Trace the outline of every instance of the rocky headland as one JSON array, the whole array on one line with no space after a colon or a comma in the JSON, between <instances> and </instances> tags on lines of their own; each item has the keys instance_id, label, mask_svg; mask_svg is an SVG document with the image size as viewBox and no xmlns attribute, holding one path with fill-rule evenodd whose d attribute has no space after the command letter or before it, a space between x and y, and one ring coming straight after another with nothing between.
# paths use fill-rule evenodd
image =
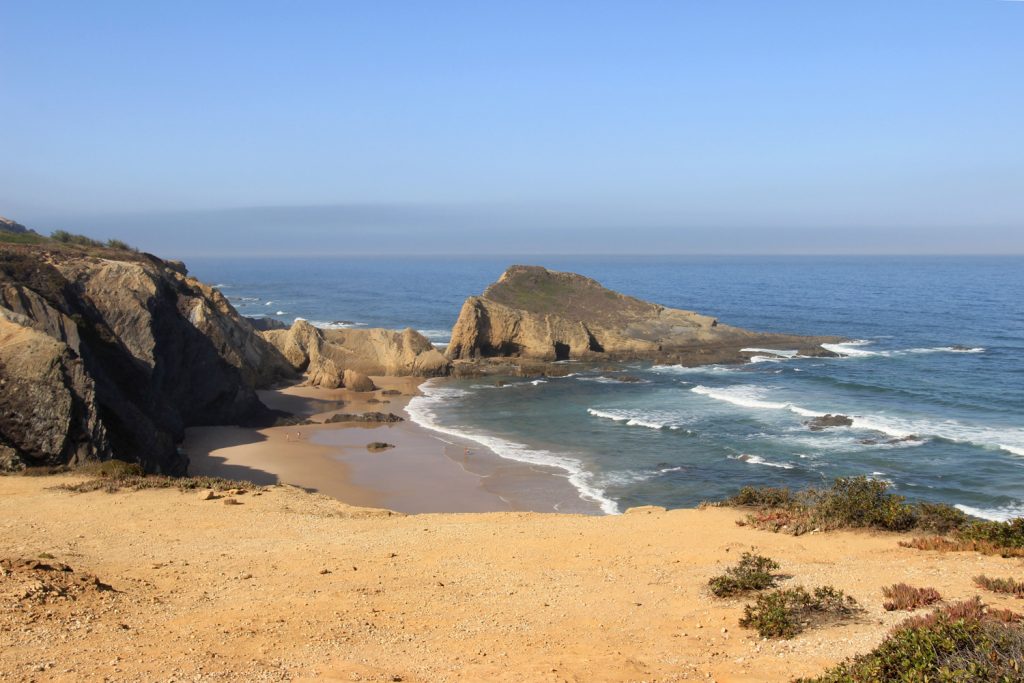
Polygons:
<instances>
[{"instance_id":1,"label":"rocky headland","mask_svg":"<svg viewBox=\"0 0 1024 683\"><path fill-rule=\"evenodd\" d=\"M820 344L840 342L841 338L754 332L723 324L714 317L658 305L612 291L589 278L577 274L558 272L535 266L512 266L480 296L471 296L464 302L447 350L448 357L459 364L488 362L493 359L520 359L526 362L549 362L567 360L598 361L620 361L641 360L688 365L744 362L762 352L755 347L792 351L807 356L834 356Z\"/></svg>"},{"instance_id":2,"label":"rocky headland","mask_svg":"<svg viewBox=\"0 0 1024 683\"><path fill-rule=\"evenodd\" d=\"M35 467L73 466L89 461L115 458L140 464L146 471L183 476L189 460L180 448L186 427L206 425L267 426L286 416L263 405L255 390L303 377L309 385L368 391L375 388L369 374L433 376L447 374L451 363L417 332L372 329L324 331L298 320L290 329L257 330L219 291L191 277L184 264L123 248L109 248L92 241L85 245L62 243L36 235L41 243L0 242L0 472ZM0 231L9 235L27 234L25 227L5 219Z\"/></svg>"}]
</instances>

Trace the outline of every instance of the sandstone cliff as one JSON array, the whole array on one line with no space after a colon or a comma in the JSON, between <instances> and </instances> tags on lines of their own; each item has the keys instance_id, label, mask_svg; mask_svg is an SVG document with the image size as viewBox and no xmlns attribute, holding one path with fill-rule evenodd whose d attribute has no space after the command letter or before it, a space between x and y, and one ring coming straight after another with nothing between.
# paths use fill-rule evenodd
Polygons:
<instances>
[{"instance_id":1,"label":"sandstone cliff","mask_svg":"<svg viewBox=\"0 0 1024 683\"><path fill-rule=\"evenodd\" d=\"M495 357L515 357L546 361L577 359L645 360L691 364L719 362L741 362L752 354L741 349L759 346L780 349L796 349L804 355L832 355L819 344L840 340L834 337L810 337L752 332L720 323L713 317L650 303L606 289L596 281L576 274L556 272L534 266L512 266L481 295L466 299L454 328L446 355L455 361Z\"/></svg>"},{"instance_id":2,"label":"sandstone cliff","mask_svg":"<svg viewBox=\"0 0 1024 683\"><path fill-rule=\"evenodd\" d=\"M259 333L277 348L295 371L305 373L307 384L331 388L343 386L360 391L373 390L368 375L413 376L429 377L447 375L452 364L422 335L411 329L396 331L384 329L351 329L331 330L319 329L302 320L297 320L289 330L267 330Z\"/></svg>"},{"instance_id":3,"label":"sandstone cliff","mask_svg":"<svg viewBox=\"0 0 1024 683\"><path fill-rule=\"evenodd\" d=\"M188 425L270 422L273 415L258 399L254 388L294 373L274 347L264 341L219 292L186 275L183 266L131 251L6 245L0 248L0 443L0 469L18 469L24 466L67 464L113 456L142 464L147 470L183 475L188 459L175 449Z\"/></svg>"}]
</instances>

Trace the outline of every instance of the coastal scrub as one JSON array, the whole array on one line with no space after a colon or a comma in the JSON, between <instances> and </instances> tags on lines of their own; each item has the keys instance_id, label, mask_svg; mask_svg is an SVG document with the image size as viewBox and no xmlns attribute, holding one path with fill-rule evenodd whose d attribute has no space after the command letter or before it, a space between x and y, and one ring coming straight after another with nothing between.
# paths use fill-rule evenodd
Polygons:
<instances>
[{"instance_id":1,"label":"coastal scrub","mask_svg":"<svg viewBox=\"0 0 1024 683\"><path fill-rule=\"evenodd\" d=\"M771 572L779 569L780 565L775 561L764 556L744 552L738 564L725 570L724 574L712 578L709 582L710 591L717 597L726 597L742 593L767 589L776 586L777 577Z\"/></svg>"}]
</instances>

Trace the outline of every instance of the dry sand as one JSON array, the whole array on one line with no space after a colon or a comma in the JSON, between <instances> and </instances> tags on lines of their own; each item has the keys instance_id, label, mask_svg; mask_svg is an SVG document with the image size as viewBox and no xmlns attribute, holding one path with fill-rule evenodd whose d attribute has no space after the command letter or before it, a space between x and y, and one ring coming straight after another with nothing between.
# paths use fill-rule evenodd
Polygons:
<instances>
[{"instance_id":1,"label":"dry sand","mask_svg":"<svg viewBox=\"0 0 1024 683\"><path fill-rule=\"evenodd\" d=\"M406 516L356 508L286 486L238 496L238 506L173 490L76 494L49 488L74 476L0 478L0 558L37 558L45 552L74 569L74 574L18 569L0 579L0 679L13 681L294 680L377 681L779 681L814 673L845 657L871 648L902 615L884 612L880 587L899 581L937 588L948 601L975 595L973 575L1020 576L1022 562L972 554L939 554L899 548L894 534L847 532L790 537L735 525L742 513L725 509L637 512L611 517L525 513ZM745 601L715 599L706 590L706 581L751 547L782 562L786 585L833 583L863 603L867 612L846 624L811 630L792 641L762 641L736 625ZM106 592L74 580L82 573L93 574L114 589ZM1020 601L985 595L990 604L1020 609ZM61 582L75 586L65 597L46 592Z\"/></svg>"}]
</instances>

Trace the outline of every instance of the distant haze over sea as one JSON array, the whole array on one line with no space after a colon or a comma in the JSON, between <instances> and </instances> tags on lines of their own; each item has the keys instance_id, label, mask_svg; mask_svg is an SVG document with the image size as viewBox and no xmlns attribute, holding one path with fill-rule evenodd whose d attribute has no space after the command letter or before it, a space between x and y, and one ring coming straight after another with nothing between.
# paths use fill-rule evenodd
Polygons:
<instances>
[{"instance_id":1,"label":"distant haze over sea","mask_svg":"<svg viewBox=\"0 0 1024 683\"><path fill-rule=\"evenodd\" d=\"M1009 221L972 222L970 216L950 215L940 221L922 221L905 214L857 211L840 220L810 211L784 218L758 215L754 208L691 212L646 206L574 206L568 203L455 205L398 203L309 206L254 207L213 210L91 214L9 214L44 234L60 228L102 239L117 238L164 257L390 254L474 255L487 254L628 254L901 255L1024 254L1024 229Z\"/></svg>"}]
</instances>

